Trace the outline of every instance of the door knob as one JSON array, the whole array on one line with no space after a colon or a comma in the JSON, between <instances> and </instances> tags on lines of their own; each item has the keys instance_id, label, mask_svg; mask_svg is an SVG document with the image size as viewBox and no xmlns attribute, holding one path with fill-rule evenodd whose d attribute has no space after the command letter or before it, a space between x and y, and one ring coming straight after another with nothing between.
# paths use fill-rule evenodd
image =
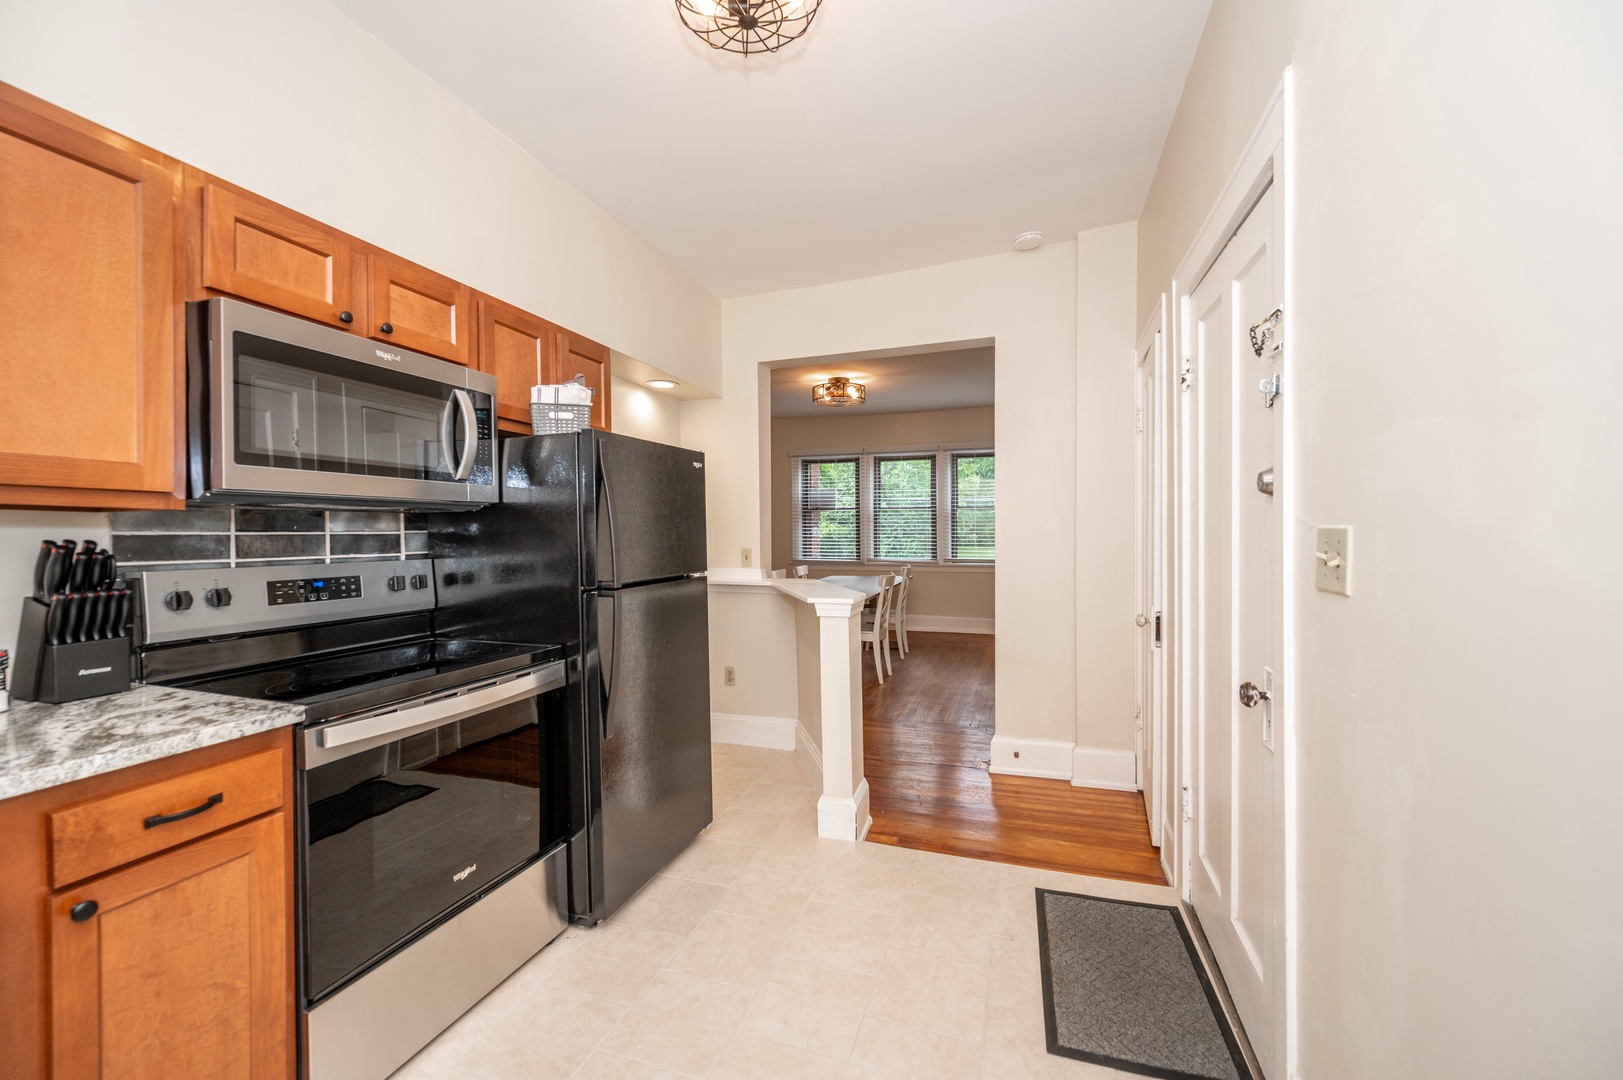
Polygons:
<instances>
[{"instance_id":1,"label":"door knob","mask_svg":"<svg viewBox=\"0 0 1623 1080\"><path fill-rule=\"evenodd\" d=\"M1248 708L1253 708L1263 701L1271 701L1271 694L1267 691L1263 690L1248 680L1242 683L1239 688L1239 699L1242 705Z\"/></svg>"},{"instance_id":2,"label":"door knob","mask_svg":"<svg viewBox=\"0 0 1623 1080\"><path fill-rule=\"evenodd\" d=\"M1147 626L1150 620L1143 614L1141 613L1135 616L1135 622L1137 626L1141 628Z\"/></svg>"}]
</instances>

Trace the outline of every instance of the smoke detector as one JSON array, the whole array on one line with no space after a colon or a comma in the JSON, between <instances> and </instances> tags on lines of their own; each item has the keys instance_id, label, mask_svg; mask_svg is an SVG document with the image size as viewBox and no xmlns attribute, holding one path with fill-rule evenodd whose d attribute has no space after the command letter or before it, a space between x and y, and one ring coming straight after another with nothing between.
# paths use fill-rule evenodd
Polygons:
<instances>
[{"instance_id":1,"label":"smoke detector","mask_svg":"<svg viewBox=\"0 0 1623 1080\"><path fill-rule=\"evenodd\" d=\"M1014 240L1014 246L1016 250L1023 251L1033 250L1041 246L1044 241L1044 235L1039 231L1027 231L1016 236Z\"/></svg>"}]
</instances>

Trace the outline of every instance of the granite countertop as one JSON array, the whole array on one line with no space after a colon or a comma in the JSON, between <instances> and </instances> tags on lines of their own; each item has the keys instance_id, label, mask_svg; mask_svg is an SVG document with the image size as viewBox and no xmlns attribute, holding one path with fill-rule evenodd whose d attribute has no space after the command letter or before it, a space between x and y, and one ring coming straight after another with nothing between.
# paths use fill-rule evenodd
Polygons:
<instances>
[{"instance_id":1,"label":"granite countertop","mask_svg":"<svg viewBox=\"0 0 1623 1080\"><path fill-rule=\"evenodd\" d=\"M0 799L15 796L301 722L305 718L303 707L155 685L141 685L124 692L60 705L12 701L9 712L0 713Z\"/></svg>"}]
</instances>

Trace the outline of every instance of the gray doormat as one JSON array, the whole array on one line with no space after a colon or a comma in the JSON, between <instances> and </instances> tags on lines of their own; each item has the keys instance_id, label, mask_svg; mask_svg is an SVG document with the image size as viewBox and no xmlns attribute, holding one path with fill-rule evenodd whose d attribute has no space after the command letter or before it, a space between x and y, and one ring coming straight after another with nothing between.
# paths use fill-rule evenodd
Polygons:
<instances>
[{"instance_id":1,"label":"gray doormat","mask_svg":"<svg viewBox=\"0 0 1623 1080\"><path fill-rule=\"evenodd\" d=\"M1082 896L1038 888L1036 898L1048 1052L1139 1074L1171 1080L1251 1080L1248 1066L1178 908Z\"/></svg>"}]
</instances>

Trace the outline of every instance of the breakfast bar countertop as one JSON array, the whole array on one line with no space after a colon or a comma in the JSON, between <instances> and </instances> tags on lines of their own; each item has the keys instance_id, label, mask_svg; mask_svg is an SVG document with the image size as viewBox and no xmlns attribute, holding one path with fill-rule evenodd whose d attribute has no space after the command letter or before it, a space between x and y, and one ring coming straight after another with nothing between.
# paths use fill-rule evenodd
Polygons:
<instances>
[{"instance_id":1,"label":"breakfast bar countertop","mask_svg":"<svg viewBox=\"0 0 1623 1080\"><path fill-rule=\"evenodd\" d=\"M302 705L268 702L156 685L138 685L119 693L62 704L11 701L10 711L0 714L0 798L7 798L301 722L305 714Z\"/></svg>"}]
</instances>

